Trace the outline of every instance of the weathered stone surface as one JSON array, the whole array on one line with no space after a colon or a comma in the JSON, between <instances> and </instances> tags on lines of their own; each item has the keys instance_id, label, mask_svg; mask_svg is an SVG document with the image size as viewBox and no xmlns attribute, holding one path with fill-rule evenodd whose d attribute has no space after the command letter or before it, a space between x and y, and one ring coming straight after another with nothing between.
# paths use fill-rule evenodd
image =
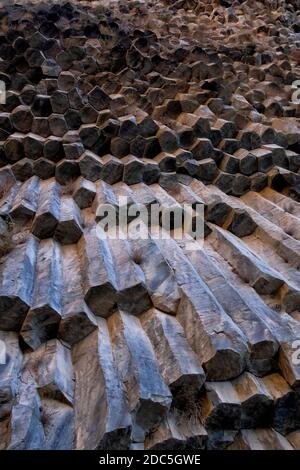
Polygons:
<instances>
[{"instance_id":1,"label":"weathered stone surface","mask_svg":"<svg viewBox=\"0 0 300 470\"><path fill-rule=\"evenodd\" d=\"M214 380L225 380L239 375L244 369L248 354L244 335L225 312L204 283L199 277L192 266L183 256L173 243L167 246L165 242L159 242L163 253L172 267L176 269L176 279L182 290L182 295L177 314L177 318L184 328L185 334L190 344L196 353L202 365L207 373L209 379ZM170 258L170 251L172 248L177 252L176 260ZM181 266L179 271L179 262Z\"/></svg>"},{"instance_id":2,"label":"weathered stone surface","mask_svg":"<svg viewBox=\"0 0 300 470\"><path fill-rule=\"evenodd\" d=\"M1 263L1 276L0 299L0 320L1 330L10 330L19 331L23 320L31 304L35 278L36 261L38 246L38 240L34 237L29 237L25 243L14 248L11 253L8 253ZM12 264L12 258L14 261Z\"/></svg>"},{"instance_id":3,"label":"weathered stone surface","mask_svg":"<svg viewBox=\"0 0 300 470\"><path fill-rule=\"evenodd\" d=\"M293 447L289 443L285 437L275 431L271 429L258 429L254 430L242 430L235 440L233 444L228 447L229 450L293 450Z\"/></svg>"},{"instance_id":4,"label":"weathered stone surface","mask_svg":"<svg viewBox=\"0 0 300 470\"><path fill-rule=\"evenodd\" d=\"M35 160L42 156L43 152L44 142L45 142L44 138L38 135L31 133L30 133L25 136L23 143L24 145L24 152L25 156L33 160Z\"/></svg>"},{"instance_id":5,"label":"weathered stone surface","mask_svg":"<svg viewBox=\"0 0 300 470\"><path fill-rule=\"evenodd\" d=\"M229 258L232 264L239 272L239 274L244 280L252 285L258 293L263 294L274 293L283 285L284 281L280 274L273 270L252 253L245 245L234 236L229 234L222 229L214 227L214 239L213 240L214 246L220 252Z\"/></svg>"},{"instance_id":6,"label":"weathered stone surface","mask_svg":"<svg viewBox=\"0 0 300 470\"><path fill-rule=\"evenodd\" d=\"M31 218L35 214L37 207L39 193L40 187L40 182L38 177L34 176L24 183L23 183L14 200L13 205L10 212L11 217L17 220L27 220Z\"/></svg>"},{"instance_id":7,"label":"weathered stone surface","mask_svg":"<svg viewBox=\"0 0 300 470\"><path fill-rule=\"evenodd\" d=\"M17 131L27 133L25 132L30 132L33 120L33 116L29 107L22 105L14 109L11 116L13 125L14 127Z\"/></svg>"},{"instance_id":8,"label":"weathered stone surface","mask_svg":"<svg viewBox=\"0 0 300 470\"><path fill-rule=\"evenodd\" d=\"M100 179L102 173L102 169L104 165L101 159L97 155L90 151L86 151L81 157L78 162L79 164L81 175L85 177L87 179L91 181L95 181L99 179Z\"/></svg>"},{"instance_id":9,"label":"weathered stone surface","mask_svg":"<svg viewBox=\"0 0 300 470\"><path fill-rule=\"evenodd\" d=\"M16 179L16 180L24 182L25 181L33 176L33 165L32 161L27 158L22 158L19 162L15 163L11 166L11 169Z\"/></svg>"},{"instance_id":10,"label":"weathered stone surface","mask_svg":"<svg viewBox=\"0 0 300 470\"><path fill-rule=\"evenodd\" d=\"M241 403L239 397L234 388L231 382L227 381L225 382L206 382L205 386L206 392L203 398L201 410L202 423L203 421L206 427L213 430L218 429L237 430L241 428Z\"/></svg>"},{"instance_id":11,"label":"weathered stone surface","mask_svg":"<svg viewBox=\"0 0 300 470\"><path fill-rule=\"evenodd\" d=\"M243 149L240 149L235 152L234 156L238 159L239 169L241 173L246 175L250 175L256 172L258 167L257 166L257 159L255 155L247 150Z\"/></svg>"},{"instance_id":12,"label":"weathered stone surface","mask_svg":"<svg viewBox=\"0 0 300 470\"><path fill-rule=\"evenodd\" d=\"M45 448L45 436L43 427L40 418L40 399L36 390L36 384L28 370L23 369L20 375L20 379L18 385L17 398L12 409L8 436L7 449L12 450L36 450Z\"/></svg>"},{"instance_id":13,"label":"weathered stone surface","mask_svg":"<svg viewBox=\"0 0 300 470\"><path fill-rule=\"evenodd\" d=\"M235 235L240 238L250 235L254 232L257 227L257 225L253 220L246 210L240 209L235 209L230 215L223 226L223 227L227 229Z\"/></svg>"},{"instance_id":14,"label":"weathered stone surface","mask_svg":"<svg viewBox=\"0 0 300 470\"><path fill-rule=\"evenodd\" d=\"M61 300L62 294L61 290L62 280L61 251L57 242L51 239L40 241L37 257L37 267L35 275L35 282L32 297L31 307L22 326L21 334L25 342L33 349L38 348L43 342L56 337L62 309Z\"/></svg>"},{"instance_id":15,"label":"weathered stone surface","mask_svg":"<svg viewBox=\"0 0 300 470\"><path fill-rule=\"evenodd\" d=\"M31 129L34 134L38 134L46 138L47 137L50 135L50 129L49 125L48 118L44 117L34 117Z\"/></svg>"},{"instance_id":16,"label":"weathered stone surface","mask_svg":"<svg viewBox=\"0 0 300 470\"><path fill-rule=\"evenodd\" d=\"M96 110L100 111L107 108L109 104L109 96L99 87L97 86L93 88L88 95L88 98L89 102Z\"/></svg>"},{"instance_id":17,"label":"weathered stone surface","mask_svg":"<svg viewBox=\"0 0 300 470\"><path fill-rule=\"evenodd\" d=\"M4 151L7 162L13 163L23 158L24 154L24 138L23 134L18 133L14 133L9 136L8 137L4 143L3 149Z\"/></svg>"},{"instance_id":18,"label":"weathered stone surface","mask_svg":"<svg viewBox=\"0 0 300 470\"><path fill-rule=\"evenodd\" d=\"M185 408L186 404L195 399L203 384L205 379L205 374L195 354L190 348L184 336L183 330L177 320L156 309L151 309L141 317L141 322L154 347L162 376L169 386L173 396L173 403L175 406Z\"/></svg>"},{"instance_id":19,"label":"weathered stone surface","mask_svg":"<svg viewBox=\"0 0 300 470\"><path fill-rule=\"evenodd\" d=\"M267 325L254 310L250 309L239 293L227 280L221 270L216 267L211 259L204 253L200 251L189 251L187 256L201 277L211 290L217 300L222 306L226 312L239 327L247 339L250 355L248 365L248 369L257 375L262 375L271 370L272 370L274 358L278 350L278 344Z\"/></svg>"},{"instance_id":20,"label":"weathered stone surface","mask_svg":"<svg viewBox=\"0 0 300 470\"><path fill-rule=\"evenodd\" d=\"M75 390L75 399L79 405L75 411L75 440L77 449L126 449L130 441L131 418L128 412L124 391L118 375L106 322L104 319L98 319L98 329L77 344L72 350L76 383Z\"/></svg>"},{"instance_id":21,"label":"weathered stone surface","mask_svg":"<svg viewBox=\"0 0 300 470\"><path fill-rule=\"evenodd\" d=\"M54 234L54 238L62 244L69 244L78 242L78 241L82 235L82 229L80 212L72 197L65 196L61 198L60 205L60 210L58 222Z\"/></svg>"},{"instance_id":22,"label":"weathered stone surface","mask_svg":"<svg viewBox=\"0 0 300 470\"><path fill-rule=\"evenodd\" d=\"M298 429L300 420L299 405L299 395L292 390L284 379L278 374L272 374L263 378L263 382L268 392L272 397L274 401L274 412L272 421L272 425L274 429L284 435L290 432L292 432Z\"/></svg>"},{"instance_id":23,"label":"weathered stone surface","mask_svg":"<svg viewBox=\"0 0 300 470\"><path fill-rule=\"evenodd\" d=\"M299 377L300 379L299 372L300 372L299 368L299 364L296 358L295 362L295 348L288 342L282 342L281 347L279 353L279 366L282 374L285 379L293 389L298 390L299 388Z\"/></svg>"},{"instance_id":24,"label":"weathered stone surface","mask_svg":"<svg viewBox=\"0 0 300 470\"><path fill-rule=\"evenodd\" d=\"M52 108L52 112L55 113L63 114L67 111L69 107L69 102L67 92L57 91L52 94L52 95L50 99L51 106Z\"/></svg>"},{"instance_id":25,"label":"weathered stone surface","mask_svg":"<svg viewBox=\"0 0 300 470\"><path fill-rule=\"evenodd\" d=\"M175 157L171 154L170 154L163 152L161 153L155 157L155 161L159 164L161 171L166 172L172 172L176 170L176 157Z\"/></svg>"},{"instance_id":26,"label":"weathered stone surface","mask_svg":"<svg viewBox=\"0 0 300 470\"><path fill-rule=\"evenodd\" d=\"M194 417L192 418L183 414L176 414L176 412L170 412L156 431L149 435L145 442L145 449L150 450L181 450L204 449L207 441L207 434L203 426L198 419Z\"/></svg>"},{"instance_id":27,"label":"weathered stone surface","mask_svg":"<svg viewBox=\"0 0 300 470\"><path fill-rule=\"evenodd\" d=\"M38 204L34 220L33 221L31 230L33 234L37 237L41 239L45 239L53 236L57 225L60 214L60 208L61 200L60 202L61 191L58 183L54 180L51 181L46 181L41 183Z\"/></svg>"},{"instance_id":28,"label":"weathered stone surface","mask_svg":"<svg viewBox=\"0 0 300 470\"><path fill-rule=\"evenodd\" d=\"M46 342L33 352L26 358L25 365L33 377L37 385L37 389L41 397L48 397L71 404L72 404L74 395L74 389L73 370L70 350L66 347L57 339L53 339Z\"/></svg>"},{"instance_id":29,"label":"weathered stone surface","mask_svg":"<svg viewBox=\"0 0 300 470\"><path fill-rule=\"evenodd\" d=\"M133 434L138 433L143 434L157 426L162 419L167 413L172 400L170 391L160 375L157 362L150 341L144 332L138 319L132 315L122 312L117 312L108 319L108 325L111 337L116 366L126 389L129 409L133 417Z\"/></svg>"},{"instance_id":30,"label":"weathered stone surface","mask_svg":"<svg viewBox=\"0 0 300 470\"><path fill-rule=\"evenodd\" d=\"M230 444L231 445L234 441L235 437L237 436L238 432L237 430L208 430L208 434L207 449L210 450L226 450Z\"/></svg>"},{"instance_id":31,"label":"weathered stone surface","mask_svg":"<svg viewBox=\"0 0 300 470\"><path fill-rule=\"evenodd\" d=\"M63 147L66 158L72 160L72 159L77 160L84 152L84 147L81 142L71 142L73 143L69 143L63 144Z\"/></svg>"},{"instance_id":32,"label":"weathered stone surface","mask_svg":"<svg viewBox=\"0 0 300 470\"><path fill-rule=\"evenodd\" d=\"M90 308L95 315L106 317L110 315L117 305L117 290L115 286L115 272L109 249L105 240L98 239L95 231L84 233L84 237L80 240L78 246L82 264L83 276L83 282L85 299Z\"/></svg>"},{"instance_id":33,"label":"weathered stone surface","mask_svg":"<svg viewBox=\"0 0 300 470\"><path fill-rule=\"evenodd\" d=\"M33 101L32 107L32 111L35 117L42 117L49 116L52 112L52 107L50 97L46 95L36 95Z\"/></svg>"},{"instance_id":34,"label":"weathered stone surface","mask_svg":"<svg viewBox=\"0 0 300 470\"><path fill-rule=\"evenodd\" d=\"M80 174L80 168L78 162L73 160L63 160L57 164L55 170L55 178L61 185L65 185L71 183L77 179L77 178Z\"/></svg>"},{"instance_id":35,"label":"weathered stone surface","mask_svg":"<svg viewBox=\"0 0 300 470\"><path fill-rule=\"evenodd\" d=\"M74 411L70 405L63 403L51 398L43 398L42 401L41 420L43 424L45 436L45 450L69 450L74 448Z\"/></svg>"},{"instance_id":36,"label":"weathered stone surface","mask_svg":"<svg viewBox=\"0 0 300 470\"><path fill-rule=\"evenodd\" d=\"M58 79L58 88L64 91L68 91L72 89L74 87L75 79L74 75L70 72L68 71L63 71L59 74Z\"/></svg>"},{"instance_id":37,"label":"weathered stone surface","mask_svg":"<svg viewBox=\"0 0 300 470\"><path fill-rule=\"evenodd\" d=\"M112 184L117 183L117 182L122 180L124 168L124 163L122 162L118 159L113 156L108 154L108 155L103 156L101 159L102 166L100 178L104 181L110 184Z\"/></svg>"},{"instance_id":38,"label":"weathered stone surface","mask_svg":"<svg viewBox=\"0 0 300 470\"><path fill-rule=\"evenodd\" d=\"M1 420L5 418L10 414L18 388L18 376L22 363L22 353L19 346L17 333L1 331L0 334L1 347L5 346L5 352L1 350L2 358L0 366L0 393L1 399L0 416Z\"/></svg>"},{"instance_id":39,"label":"weathered stone surface","mask_svg":"<svg viewBox=\"0 0 300 470\"><path fill-rule=\"evenodd\" d=\"M57 162L62 159L64 155L62 143L60 137L51 136L45 141L44 145L43 152L44 157L56 163Z\"/></svg>"},{"instance_id":40,"label":"weathered stone surface","mask_svg":"<svg viewBox=\"0 0 300 470\"><path fill-rule=\"evenodd\" d=\"M132 314L137 315L151 307L151 299L147 288L146 277L141 269L131 258L130 248L126 240L119 240L107 239L107 245L111 254L111 261L114 268L115 276L115 285L117 289L117 302L120 309Z\"/></svg>"},{"instance_id":41,"label":"weathered stone surface","mask_svg":"<svg viewBox=\"0 0 300 470\"><path fill-rule=\"evenodd\" d=\"M122 159L123 164L124 163L123 180L127 185L135 184L139 183L143 181L143 174L144 166L141 160L133 156L130 155Z\"/></svg>"},{"instance_id":42,"label":"weathered stone surface","mask_svg":"<svg viewBox=\"0 0 300 470\"><path fill-rule=\"evenodd\" d=\"M55 167L54 163L44 158L39 158L38 160L34 161L33 166L33 173L41 179L44 180L51 178L55 173Z\"/></svg>"},{"instance_id":43,"label":"weathered stone surface","mask_svg":"<svg viewBox=\"0 0 300 470\"><path fill-rule=\"evenodd\" d=\"M264 384L263 380L259 379L255 376L246 372L232 382L234 388L241 402L241 428L245 429L252 428L269 426L271 424L273 415L273 398Z\"/></svg>"},{"instance_id":44,"label":"weathered stone surface","mask_svg":"<svg viewBox=\"0 0 300 470\"><path fill-rule=\"evenodd\" d=\"M118 185L114 185L114 190L110 185L103 181L98 181L96 184L96 195L92 207L93 211L95 214L96 223L104 217L104 215L100 210L102 206L110 205L114 207L117 213L119 209L119 204L117 190ZM133 203L132 196L128 203ZM127 197L127 192L125 194ZM121 189L121 193L123 192ZM124 194L120 194L120 195L124 195Z\"/></svg>"},{"instance_id":45,"label":"weathered stone surface","mask_svg":"<svg viewBox=\"0 0 300 470\"><path fill-rule=\"evenodd\" d=\"M134 261L142 270L145 277L145 282L151 298L153 305L157 308L167 313L176 314L177 309L179 304L180 296L173 273L154 240L148 240L136 240L130 244L131 251Z\"/></svg>"},{"instance_id":46,"label":"weathered stone surface","mask_svg":"<svg viewBox=\"0 0 300 470\"><path fill-rule=\"evenodd\" d=\"M80 262L78 258L78 253L76 245L68 245L63 247L63 258L62 262L63 276L63 300L62 317L59 325L58 336L66 343L72 346L79 342L97 328L97 325L95 317L86 304L84 298L82 284L82 280L80 272Z\"/></svg>"},{"instance_id":47,"label":"weathered stone surface","mask_svg":"<svg viewBox=\"0 0 300 470\"><path fill-rule=\"evenodd\" d=\"M300 446L300 444L299 437L300 439L299 431L295 431L295 432L288 434L286 437L289 442L295 450L299 450Z\"/></svg>"},{"instance_id":48,"label":"weathered stone surface","mask_svg":"<svg viewBox=\"0 0 300 470\"><path fill-rule=\"evenodd\" d=\"M95 197L96 193L96 187L94 183L85 179L81 177L76 181L76 182L73 194L73 197L79 208L82 209L86 208L91 206Z\"/></svg>"},{"instance_id":49,"label":"weathered stone surface","mask_svg":"<svg viewBox=\"0 0 300 470\"><path fill-rule=\"evenodd\" d=\"M145 158L142 159L143 167L142 174L143 182L148 185L150 185L156 183L160 180L161 176L161 172L159 166L156 162L151 159Z\"/></svg>"},{"instance_id":50,"label":"weathered stone surface","mask_svg":"<svg viewBox=\"0 0 300 470\"><path fill-rule=\"evenodd\" d=\"M68 127L66 122L64 116L63 116L59 114L53 114L55 113L51 114L48 120L51 133L55 136L61 137L68 131Z\"/></svg>"}]
</instances>

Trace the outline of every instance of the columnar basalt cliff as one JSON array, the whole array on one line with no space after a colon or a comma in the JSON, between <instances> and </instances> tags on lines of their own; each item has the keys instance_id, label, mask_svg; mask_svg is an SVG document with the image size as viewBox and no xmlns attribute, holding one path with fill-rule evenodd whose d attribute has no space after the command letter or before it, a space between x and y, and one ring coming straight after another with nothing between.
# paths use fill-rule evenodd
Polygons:
<instances>
[{"instance_id":1,"label":"columnar basalt cliff","mask_svg":"<svg viewBox=\"0 0 300 470\"><path fill-rule=\"evenodd\" d=\"M51 2L0 2L0 83L6 87L6 102L0 105L0 295L0 377L0 449L300 449L300 364L295 345L300 339L300 113L296 80L300 80L300 1L217 1L213 0ZM197 240L154 239L102 240L96 234L98 204L116 204L118 196L126 196L130 204L161 204L171 208L200 204L205 206L205 242L200 251Z\"/></svg>"}]
</instances>

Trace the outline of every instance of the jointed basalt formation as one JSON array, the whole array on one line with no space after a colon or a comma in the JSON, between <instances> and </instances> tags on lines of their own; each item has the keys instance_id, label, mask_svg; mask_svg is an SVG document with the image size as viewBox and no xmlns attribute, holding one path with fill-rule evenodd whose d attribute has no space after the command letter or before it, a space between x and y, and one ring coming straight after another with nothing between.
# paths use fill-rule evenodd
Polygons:
<instances>
[{"instance_id":1,"label":"jointed basalt formation","mask_svg":"<svg viewBox=\"0 0 300 470\"><path fill-rule=\"evenodd\" d=\"M10 3L0 9L0 80L6 84L6 103L0 105L0 342L6 349L6 363L0 366L0 449L300 449L300 367L294 344L300 337L300 114L295 80L300 79L300 40L299 1L177 1L123 1ZM118 196L128 196L128 205L139 202L150 208L155 202L174 210L184 204L205 204L205 243L201 251L195 239L172 239L100 240L96 234L96 207L104 202L117 206Z\"/></svg>"}]
</instances>

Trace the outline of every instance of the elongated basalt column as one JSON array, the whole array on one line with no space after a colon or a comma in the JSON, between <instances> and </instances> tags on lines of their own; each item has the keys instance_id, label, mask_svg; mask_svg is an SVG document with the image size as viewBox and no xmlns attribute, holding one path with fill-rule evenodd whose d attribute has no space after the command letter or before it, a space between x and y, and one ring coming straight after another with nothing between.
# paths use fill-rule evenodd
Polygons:
<instances>
[{"instance_id":1,"label":"elongated basalt column","mask_svg":"<svg viewBox=\"0 0 300 470\"><path fill-rule=\"evenodd\" d=\"M18 375L22 365L22 353L19 346L17 333L1 331L0 334L1 350L0 381L0 394L1 398L0 417L2 420L10 414L17 391L18 387ZM5 347L4 353L3 351L3 347Z\"/></svg>"},{"instance_id":2,"label":"elongated basalt column","mask_svg":"<svg viewBox=\"0 0 300 470\"><path fill-rule=\"evenodd\" d=\"M75 440L77 449L126 449L129 444L131 424L131 419L127 408L125 396L117 371L113 356L112 347L106 322L104 319L98 319L98 330L90 334L73 348L73 357L76 383L75 388L75 399L78 404L75 410Z\"/></svg>"},{"instance_id":3,"label":"elongated basalt column","mask_svg":"<svg viewBox=\"0 0 300 470\"><path fill-rule=\"evenodd\" d=\"M10 212L11 216L15 219L25 219L30 218L35 215L37 208L39 193L40 189L39 178L34 176L23 184L16 196L14 200L13 205Z\"/></svg>"},{"instance_id":4,"label":"elongated basalt column","mask_svg":"<svg viewBox=\"0 0 300 470\"><path fill-rule=\"evenodd\" d=\"M168 241L160 241L159 244L164 255L176 272L177 281L181 288L181 300L176 317L183 327L188 341L196 353L210 380L226 380L237 376L244 370L248 356L248 351L246 343L246 339L241 331L233 322L216 300L211 292L197 274L192 266L178 249ZM176 257L171 260L170 256L172 248L176 251Z\"/></svg>"},{"instance_id":5,"label":"elongated basalt column","mask_svg":"<svg viewBox=\"0 0 300 470\"><path fill-rule=\"evenodd\" d=\"M32 304L38 246L38 242L36 238L32 236L24 243L14 248L2 261L0 278L1 282L0 293L0 326L2 330L12 330L19 331L21 325L28 310ZM12 258L14 261L12 264Z\"/></svg>"},{"instance_id":6,"label":"elongated basalt column","mask_svg":"<svg viewBox=\"0 0 300 470\"><path fill-rule=\"evenodd\" d=\"M250 251L239 239L219 228L215 227L213 242L215 249L222 253L234 266L238 270L241 277L252 285L259 294L271 294L276 292L283 284L284 280L278 273L263 262Z\"/></svg>"},{"instance_id":7,"label":"elongated basalt column","mask_svg":"<svg viewBox=\"0 0 300 470\"><path fill-rule=\"evenodd\" d=\"M131 258L127 240L114 239L108 239L108 245L112 256L112 260L116 275L117 297L117 301L119 308L129 313L138 315L151 307L151 300L148 292L144 273L139 266Z\"/></svg>"},{"instance_id":8,"label":"elongated basalt column","mask_svg":"<svg viewBox=\"0 0 300 470\"><path fill-rule=\"evenodd\" d=\"M70 244L78 242L78 241L82 235L83 230L81 224L81 216L78 207L74 202L73 198L65 196L61 200L60 213L58 223L55 230L54 237L57 240L62 244Z\"/></svg>"},{"instance_id":9,"label":"elongated basalt column","mask_svg":"<svg viewBox=\"0 0 300 470\"><path fill-rule=\"evenodd\" d=\"M186 254L193 264L199 274L211 290L226 312L239 327L246 337L250 353L248 369L258 375L262 375L269 371L273 368L273 362L279 346L278 343L268 328L267 322L263 322L259 315L256 314L255 309L251 310L240 295L226 279L223 273L217 268L209 257L201 251L191 251Z\"/></svg>"},{"instance_id":10,"label":"elongated basalt column","mask_svg":"<svg viewBox=\"0 0 300 470\"><path fill-rule=\"evenodd\" d=\"M60 211L60 188L57 182L53 180L54 181L41 182L40 194L36 213L32 226L32 233L37 237L41 239L45 239L53 236L55 230L58 223Z\"/></svg>"},{"instance_id":11,"label":"elongated basalt column","mask_svg":"<svg viewBox=\"0 0 300 470\"><path fill-rule=\"evenodd\" d=\"M175 314L179 305L180 297L180 293L177 287L175 277L173 273L154 240L148 240L135 240L130 243L131 252L135 263L142 269L145 277L145 282L149 292L153 305L157 308L168 313Z\"/></svg>"},{"instance_id":12,"label":"elongated basalt column","mask_svg":"<svg viewBox=\"0 0 300 470\"><path fill-rule=\"evenodd\" d=\"M242 430L235 440L233 444L228 447L229 450L293 450L292 446L284 436L275 431L271 429L252 429L250 430Z\"/></svg>"},{"instance_id":13,"label":"elongated basalt column","mask_svg":"<svg viewBox=\"0 0 300 470\"><path fill-rule=\"evenodd\" d=\"M53 398L66 403L71 404L73 403L74 393L74 386L73 371L71 359L71 354L69 348L65 347L58 339L53 339L46 342L33 352L26 357L25 362L25 367L29 370L37 385L37 389L41 397L46 397Z\"/></svg>"},{"instance_id":14,"label":"elongated basalt column","mask_svg":"<svg viewBox=\"0 0 300 470\"><path fill-rule=\"evenodd\" d=\"M178 407L185 407L188 402L195 400L205 380L205 374L195 354L188 345L182 328L177 320L155 309L152 309L141 316L141 322L145 331L149 337L155 351L161 373L165 381L169 386L173 396L173 403Z\"/></svg>"},{"instance_id":15,"label":"elongated basalt column","mask_svg":"<svg viewBox=\"0 0 300 470\"><path fill-rule=\"evenodd\" d=\"M63 258L62 262L63 276L63 303L61 320L59 326L58 335L60 339L72 346L80 341L97 328L96 318L89 308L84 300L82 285L82 278L80 274L80 262L76 245L69 245L63 248Z\"/></svg>"},{"instance_id":16,"label":"elongated basalt column","mask_svg":"<svg viewBox=\"0 0 300 470\"><path fill-rule=\"evenodd\" d=\"M78 245L80 258L82 265L84 293L85 299L92 312L99 316L108 317L117 306L117 300L116 275L113 260L106 240L100 240L94 232L85 232Z\"/></svg>"},{"instance_id":17,"label":"elongated basalt column","mask_svg":"<svg viewBox=\"0 0 300 470\"><path fill-rule=\"evenodd\" d=\"M22 369L20 375L20 379L18 383L17 398L14 403L11 413L10 424L7 437L7 449L12 450L41 450L45 449L45 433L41 421L40 406L41 404L39 396L36 389L36 384L32 376L27 369Z\"/></svg>"},{"instance_id":18,"label":"elongated basalt column","mask_svg":"<svg viewBox=\"0 0 300 470\"><path fill-rule=\"evenodd\" d=\"M149 435L145 442L145 449L150 450L170 450L179 449L184 450L201 449L205 448L207 441L207 434L199 419L183 414L178 415L174 412L171 411L156 431Z\"/></svg>"},{"instance_id":19,"label":"elongated basalt column","mask_svg":"<svg viewBox=\"0 0 300 470\"><path fill-rule=\"evenodd\" d=\"M138 319L132 315L122 312L118 312L109 318L108 325L110 332L116 366L117 366L120 376L125 386L127 395L129 410L132 414L134 423L133 436L133 440L139 440L139 434L144 441L144 434L156 426L167 412L170 406L172 400L172 396L159 371L154 352L149 339L143 330L141 325Z\"/></svg>"},{"instance_id":20,"label":"elongated basalt column","mask_svg":"<svg viewBox=\"0 0 300 470\"><path fill-rule=\"evenodd\" d=\"M40 241L37 257L37 265L34 289L33 291L31 307L22 325L21 334L25 342L33 349L38 348L43 342L56 337L61 316L62 310L62 287L63 283L61 249L57 242L51 239Z\"/></svg>"}]
</instances>

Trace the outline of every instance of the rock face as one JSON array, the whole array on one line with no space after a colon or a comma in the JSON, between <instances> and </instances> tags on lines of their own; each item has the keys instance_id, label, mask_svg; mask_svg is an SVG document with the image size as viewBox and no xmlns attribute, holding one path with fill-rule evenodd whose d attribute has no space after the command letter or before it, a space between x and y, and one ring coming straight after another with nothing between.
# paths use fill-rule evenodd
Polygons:
<instances>
[{"instance_id":1,"label":"rock face","mask_svg":"<svg viewBox=\"0 0 300 470\"><path fill-rule=\"evenodd\" d=\"M61 2L0 2L0 80L6 84L6 102L0 105L0 449L287 449L300 449L300 371L298 346L300 339L300 112L296 80L300 78L300 44L299 1L196 1L192 0ZM121 226L124 210L129 212L126 228L149 235L145 237L99 238L99 225L107 215L98 208L115 208L114 228ZM194 231L199 204L203 209L204 241L201 249L194 233L179 240L175 236L182 227L183 204L189 205ZM136 222L142 210L158 232L169 217L173 236L157 239L146 225ZM162 209L156 218L154 209L158 203Z\"/></svg>"}]
</instances>

